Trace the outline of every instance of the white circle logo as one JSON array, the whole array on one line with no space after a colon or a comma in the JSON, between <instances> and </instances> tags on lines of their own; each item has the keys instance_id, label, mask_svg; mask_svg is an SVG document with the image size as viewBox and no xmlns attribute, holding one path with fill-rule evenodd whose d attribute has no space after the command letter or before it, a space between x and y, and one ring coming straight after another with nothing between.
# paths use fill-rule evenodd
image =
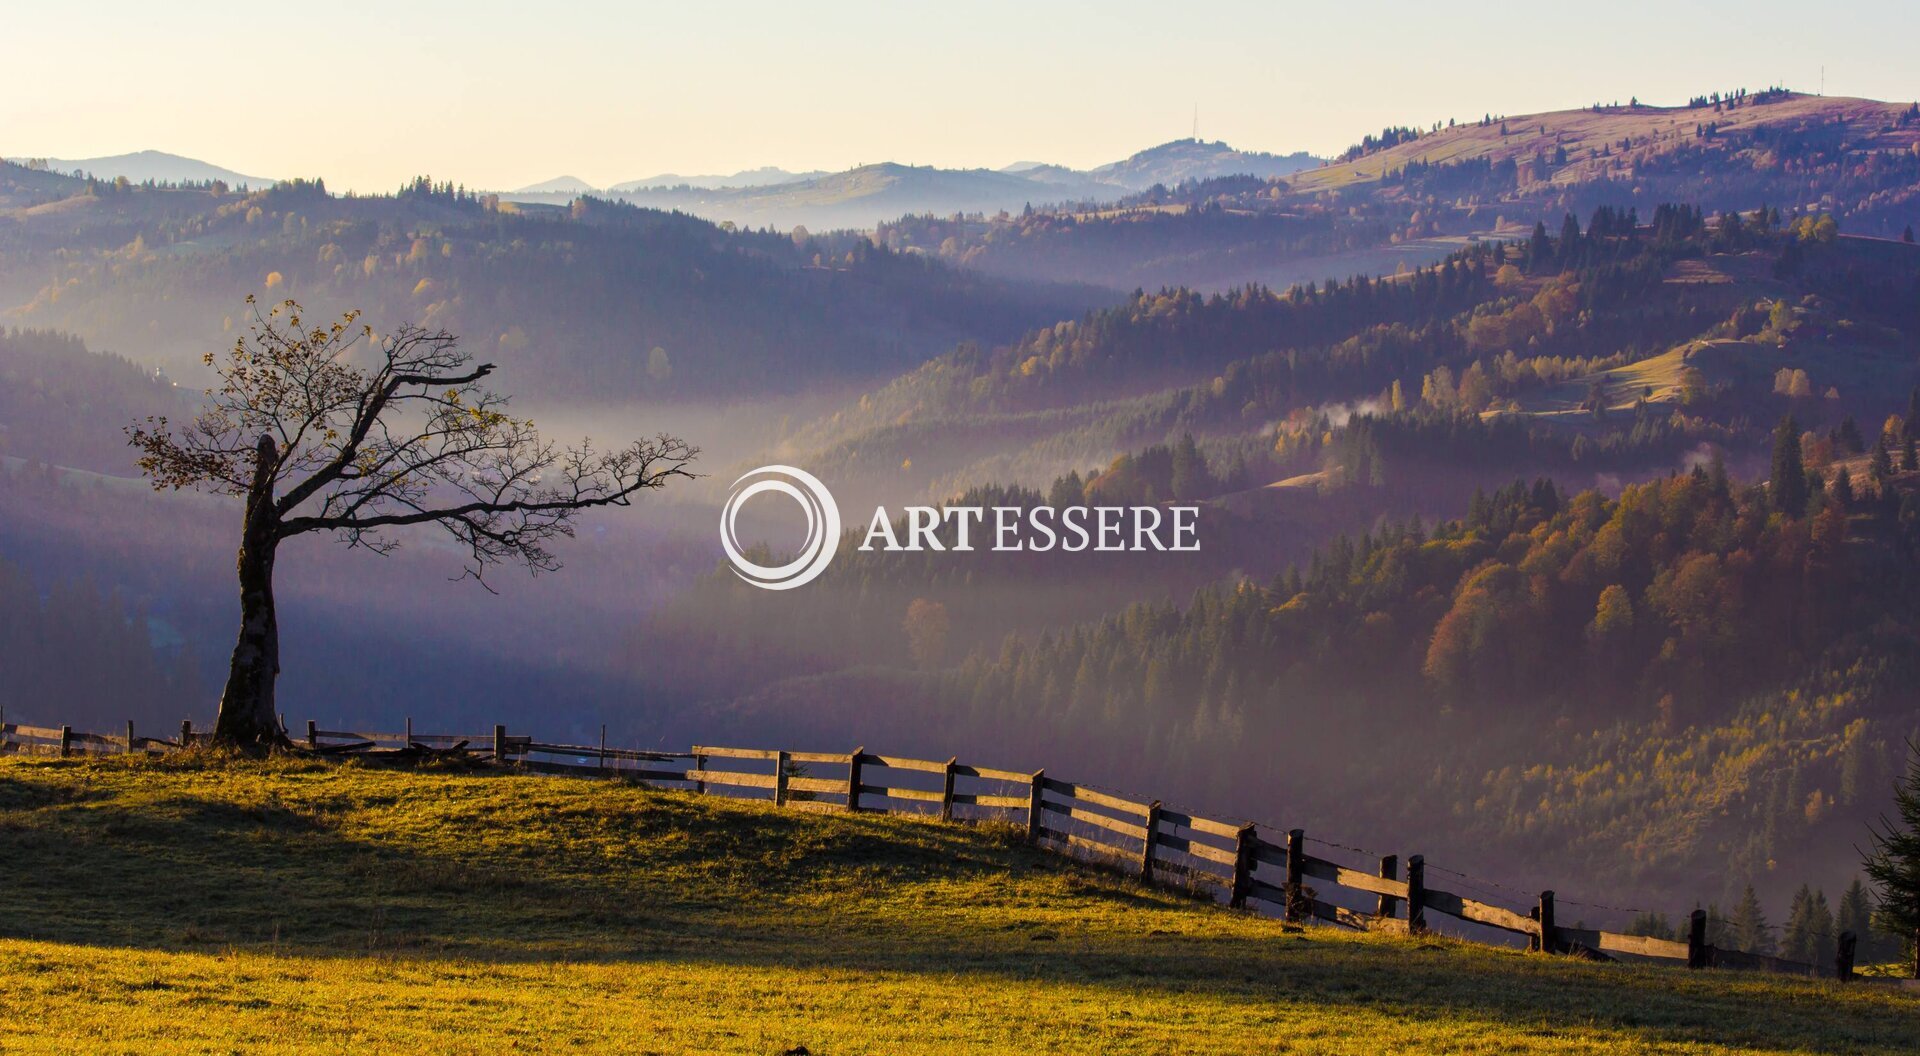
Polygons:
<instances>
[{"instance_id":1,"label":"white circle logo","mask_svg":"<svg viewBox=\"0 0 1920 1056\"><path fill-rule=\"evenodd\" d=\"M752 585L771 590L792 589L812 581L824 571L836 553L841 533L840 515L834 499L820 480L799 468L772 464L749 472L737 479L721 514L721 543L738 576ZM765 491L788 495L801 505L807 519L807 536L794 560L781 566L762 566L745 557L736 535L736 522L740 509L746 500Z\"/></svg>"}]
</instances>

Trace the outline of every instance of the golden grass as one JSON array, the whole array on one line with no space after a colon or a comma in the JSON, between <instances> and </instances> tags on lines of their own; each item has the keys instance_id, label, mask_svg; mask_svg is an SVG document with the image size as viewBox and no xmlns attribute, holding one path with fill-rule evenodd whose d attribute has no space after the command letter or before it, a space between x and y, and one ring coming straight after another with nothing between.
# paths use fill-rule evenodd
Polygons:
<instances>
[{"instance_id":1,"label":"golden grass","mask_svg":"<svg viewBox=\"0 0 1920 1056\"><path fill-rule=\"evenodd\" d=\"M764 805L570 780L301 764L144 763L110 760L0 762L0 977L8 1052L452 1052L869 1053L1620 1052L1908 1052L1920 1029L1920 1002L1883 988L1547 958L1446 940L1301 931L1082 869L1020 846L1011 829L776 811Z\"/></svg>"}]
</instances>

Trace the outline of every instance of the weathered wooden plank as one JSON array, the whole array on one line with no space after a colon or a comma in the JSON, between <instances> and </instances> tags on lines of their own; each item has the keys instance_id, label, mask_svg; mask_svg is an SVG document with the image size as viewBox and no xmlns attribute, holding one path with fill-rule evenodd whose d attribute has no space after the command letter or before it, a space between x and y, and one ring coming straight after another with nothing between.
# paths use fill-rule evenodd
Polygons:
<instances>
[{"instance_id":1,"label":"weathered wooden plank","mask_svg":"<svg viewBox=\"0 0 1920 1056\"><path fill-rule=\"evenodd\" d=\"M947 765L944 761L939 762L901 757L874 755L868 754L863 757L863 765L876 766L894 769L944 774Z\"/></svg>"},{"instance_id":2,"label":"weathered wooden plank","mask_svg":"<svg viewBox=\"0 0 1920 1056\"><path fill-rule=\"evenodd\" d=\"M691 753L673 753L614 748L606 748L603 755L607 760L660 761L674 761L691 757ZM599 758L603 752L598 746L572 745L530 741L526 749L531 752L570 755ZM433 735L429 736L417 736L414 740L428 743L455 740L451 735ZM470 743L477 743L485 738L469 738Z\"/></svg>"},{"instance_id":3,"label":"weathered wooden plank","mask_svg":"<svg viewBox=\"0 0 1920 1056\"><path fill-rule=\"evenodd\" d=\"M1160 848L1186 854L1196 858L1232 867L1235 865L1237 856L1234 850L1220 848L1213 845L1162 832L1156 839L1156 844Z\"/></svg>"},{"instance_id":4,"label":"weathered wooden plank","mask_svg":"<svg viewBox=\"0 0 1920 1056\"><path fill-rule=\"evenodd\" d=\"M1537 924L1531 917L1505 908L1481 902L1438 889L1426 888L1422 895L1422 904L1426 907L1462 919L1526 935L1537 935Z\"/></svg>"},{"instance_id":5,"label":"weathered wooden plank","mask_svg":"<svg viewBox=\"0 0 1920 1056\"><path fill-rule=\"evenodd\" d=\"M1142 818L1146 816L1149 806L1145 803L1140 803L1069 783L1046 778L1045 789L1063 797L1114 810L1131 813Z\"/></svg>"},{"instance_id":6,"label":"weathered wooden plank","mask_svg":"<svg viewBox=\"0 0 1920 1056\"><path fill-rule=\"evenodd\" d=\"M1820 973L1812 966L1772 956L1708 947L1708 963L1714 967L1799 975L1816 975Z\"/></svg>"},{"instance_id":7,"label":"weathered wooden plank","mask_svg":"<svg viewBox=\"0 0 1920 1056\"><path fill-rule=\"evenodd\" d=\"M616 779L647 782L671 783L685 783L689 781L685 771L642 768L616 768L605 771L608 776Z\"/></svg>"},{"instance_id":8,"label":"weathered wooden plank","mask_svg":"<svg viewBox=\"0 0 1920 1056\"><path fill-rule=\"evenodd\" d=\"M984 808L1011 809L1025 809L1028 804L1028 797L1022 796L974 794L956 792L953 797L953 802L957 805L969 805Z\"/></svg>"},{"instance_id":9,"label":"weathered wooden plank","mask_svg":"<svg viewBox=\"0 0 1920 1056\"><path fill-rule=\"evenodd\" d=\"M1186 828L1193 831L1234 841L1237 836L1241 826L1163 808L1158 815L1164 826Z\"/></svg>"},{"instance_id":10,"label":"weathered wooden plank","mask_svg":"<svg viewBox=\"0 0 1920 1056\"><path fill-rule=\"evenodd\" d=\"M1406 898L1407 890L1405 883L1352 869L1309 855L1303 859L1303 873L1307 876L1327 881L1339 886L1397 898Z\"/></svg>"},{"instance_id":11,"label":"weathered wooden plank","mask_svg":"<svg viewBox=\"0 0 1920 1056\"><path fill-rule=\"evenodd\" d=\"M694 746L691 750L691 754L705 757L756 760L776 760L779 750L770 750L701 746Z\"/></svg>"},{"instance_id":12,"label":"weathered wooden plank","mask_svg":"<svg viewBox=\"0 0 1920 1056\"><path fill-rule=\"evenodd\" d=\"M1266 865L1285 870L1287 864L1286 849L1284 844L1275 844L1261 839L1256 841L1253 847L1253 860L1258 865Z\"/></svg>"},{"instance_id":13,"label":"weathered wooden plank","mask_svg":"<svg viewBox=\"0 0 1920 1056\"><path fill-rule=\"evenodd\" d=\"M6 732L20 736L57 741L61 735L61 730L57 728L48 728L13 724L9 724L6 728Z\"/></svg>"},{"instance_id":14,"label":"weathered wooden plank","mask_svg":"<svg viewBox=\"0 0 1920 1056\"><path fill-rule=\"evenodd\" d=\"M788 759L795 763L831 764L845 765L848 761L848 754L844 752L838 753L814 752L788 752Z\"/></svg>"},{"instance_id":15,"label":"weathered wooden plank","mask_svg":"<svg viewBox=\"0 0 1920 1056\"><path fill-rule=\"evenodd\" d=\"M1044 827L1039 830L1039 837L1061 843L1071 847L1092 852L1106 860L1110 860L1117 864L1130 854L1124 849L1086 836L1072 835Z\"/></svg>"},{"instance_id":16,"label":"weathered wooden plank","mask_svg":"<svg viewBox=\"0 0 1920 1056\"><path fill-rule=\"evenodd\" d=\"M1282 886L1272 884L1255 877L1249 880L1247 892L1249 897L1255 898L1284 908L1287 900L1285 892Z\"/></svg>"},{"instance_id":17,"label":"weathered wooden plank","mask_svg":"<svg viewBox=\"0 0 1920 1056\"><path fill-rule=\"evenodd\" d=\"M1012 782L1024 785L1030 781L1032 774L963 764L957 764L954 769L957 776L993 781Z\"/></svg>"},{"instance_id":18,"label":"weathered wooden plank","mask_svg":"<svg viewBox=\"0 0 1920 1056\"><path fill-rule=\"evenodd\" d=\"M798 792L812 794L830 794L843 797L846 790L846 781L839 779L828 779L793 776L788 778L787 785L789 792Z\"/></svg>"},{"instance_id":19,"label":"weathered wooden plank","mask_svg":"<svg viewBox=\"0 0 1920 1056\"><path fill-rule=\"evenodd\" d=\"M1688 957L1688 943L1645 936L1634 936L1597 930L1556 926L1554 935L1562 945L1579 944L1598 951L1685 961Z\"/></svg>"},{"instance_id":20,"label":"weathered wooden plank","mask_svg":"<svg viewBox=\"0 0 1920 1056\"><path fill-rule=\"evenodd\" d=\"M1166 886L1172 886L1181 883L1199 884L1231 890L1233 883L1231 876L1201 868L1189 861L1174 862L1162 857L1157 857L1154 871L1156 883ZM1156 845L1156 853L1161 849Z\"/></svg>"},{"instance_id":21,"label":"weathered wooden plank","mask_svg":"<svg viewBox=\"0 0 1920 1056\"><path fill-rule=\"evenodd\" d=\"M861 788L862 795L875 795L904 800L937 803L942 801L942 793L938 791L930 791L863 784Z\"/></svg>"},{"instance_id":22,"label":"weathered wooden plank","mask_svg":"<svg viewBox=\"0 0 1920 1056\"><path fill-rule=\"evenodd\" d=\"M745 787L773 789L777 783L773 774L753 774L734 771L694 770L685 771L685 779L691 781Z\"/></svg>"},{"instance_id":23,"label":"weathered wooden plank","mask_svg":"<svg viewBox=\"0 0 1920 1056\"><path fill-rule=\"evenodd\" d=\"M1316 898L1303 899L1307 911L1315 918L1356 930L1364 931L1373 930L1374 919L1372 915L1322 901Z\"/></svg>"},{"instance_id":24,"label":"weathered wooden plank","mask_svg":"<svg viewBox=\"0 0 1920 1056\"><path fill-rule=\"evenodd\" d=\"M1144 826L1131 823L1102 814L1076 808L1069 805L1046 800L1043 804L1043 809L1051 813L1066 815L1075 821L1092 825L1137 840L1144 840L1146 835Z\"/></svg>"}]
</instances>

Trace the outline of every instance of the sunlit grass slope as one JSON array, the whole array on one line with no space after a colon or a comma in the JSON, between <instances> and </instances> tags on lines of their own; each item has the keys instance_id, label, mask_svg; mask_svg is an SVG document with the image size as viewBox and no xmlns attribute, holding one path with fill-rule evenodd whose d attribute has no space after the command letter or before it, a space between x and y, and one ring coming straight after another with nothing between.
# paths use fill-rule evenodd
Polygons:
<instances>
[{"instance_id":1,"label":"sunlit grass slope","mask_svg":"<svg viewBox=\"0 0 1920 1056\"><path fill-rule=\"evenodd\" d=\"M1300 931L1077 868L1019 846L1009 831L869 816L851 818L573 780L305 765L0 761L0 1052L644 1052L809 1053L1690 1052L1908 1052L1920 1031L1920 1001L1879 988L1566 961L1446 941Z\"/></svg>"}]
</instances>

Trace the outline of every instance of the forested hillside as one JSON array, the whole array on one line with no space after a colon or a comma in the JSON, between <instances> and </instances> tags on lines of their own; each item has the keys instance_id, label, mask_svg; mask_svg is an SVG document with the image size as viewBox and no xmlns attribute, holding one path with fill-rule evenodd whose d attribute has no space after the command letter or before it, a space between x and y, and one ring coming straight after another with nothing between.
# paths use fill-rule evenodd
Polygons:
<instances>
[{"instance_id":1,"label":"forested hillside","mask_svg":"<svg viewBox=\"0 0 1920 1056\"><path fill-rule=\"evenodd\" d=\"M956 505L1202 504L1203 553L1071 561L1030 555L853 553L851 541L805 604L757 597L722 571L647 623L636 639L675 643L638 675L739 729L877 740L936 753L935 736L1038 766L1067 761L1257 815L1281 810L1362 841L1425 839L1502 876L1533 877L1529 848L1543 843L1602 882L1731 904L1749 880L1774 900L1802 881L1844 888L1853 856L1832 834L1861 832L1916 727L1901 690L1918 671L1920 505L1913 497L1920 250L1839 237L1830 219L1657 206L1647 216L1607 209L1398 278L1213 296L1173 290L1026 335L1015 344L952 352L800 434L841 437L806 461L838 480L891 476L893 498L1002 465L1014 487L953 488Z\"/></svg>"},{"instance_id":2,"label":"forested hillside","mask_svg":"<svg viewBox=\"0 0 1920 1056\"><path fill-rule=\"evenodd\" d=\"M584 198L568 209L521 207L421 179L392 196L342 198L315 181L290 181L258 193L75 180L0 163L0 323L73 332L92 343L196 381L201 355L232 340L246 294L299 298L311 311L361 310L380 326L444 326L524 379L522 393L603 401L649 397L758 393L800 378L814 385L902 370L963 339L1001 340L1092 303L1087 292L1010 284L885 250L864 239L730 230L686 216Z\"/></svg>"},{"instance_id":3,"label":"forested hillside","mask_svg":"<svg viewBox=\"0 0 1920 1056\"><path fill-rule=\"evenodd\" d=\"M1417 265L1441 256L1465 235L1523 235L1533 223L1626 203L1689 202L1713 214L1770 204L1787 210L1830 210L1850 232L1901 238L1920 199L1920 110L1915 104L1736 90L1704 93L1683 107L1603 103L1585 109L1515 116L1480 115L1421 127L1393 127L1365 137L1332 164L1269 178L1196 179L1157 187L1121 201L994 216L907 217L878 229L882 241L996 274L1100 283L1121 288L1190 284L1213 290L1299 272L1292 264L1327 256L1342 263L1310 275L1393 271L1401 258Z\"/></svg>"},{"instance_id":4,"label":"forested hillside","mask_svg":"<svg viewBox=\"0 0 1920 1056\"><path fill-rule=\"evenodd\" d=\"M191 407L191 399L167 379L118 356L89 352L78 338L58 332L10 330L0 332L0 455L41 461L103 473L126 475L133 471L133 459L117 426L152 415L176 414Z\"/></svg>"},{"instance_id":5,"label":"forested hillside","mask_svg":"<svg viewBox=\"0 0 1920 1056\"><path fill-rule=\"evenodd\" d=\"M876 669L791 679L746 697L728 713L741 729L873 739L918 751L946 745L1027 765L1072 766L1255 817L1304 819L1326 838L1392 849L1416 843L1449 865L1523 884L1569 872L1585 877L1589 895L1621 884L1647 898L1733 901L1747 882L1783 900L1787 887L1810 880L1837 892L1853 874L1845 840L1877 812L1920 724L1910 709L1910 684L1920 673L1920 499L1916 472L1896 469L1879 488L1850 480L1840 463L1812 493L1739 484L1717 465L1627 488L1619 497L1565 491L1544 479L1473 496L1467 517L1424 527L1417 517L1337 540L1294 568L1267 579L1230 578L1183 601L1139 602L1099 622L1008 637L943 670L916 676ZM925 578L923 601L900 624L908 650L946 632L945 612L982 588ZM1814 451L1825 438L1792 432L1792 444Z\"/></svg>"},{"instance_id":6,"label":"forested hillside","mask_svg":"<svg viewBox=\"0 0 1920 1056\"><path fill-rule=\"evenodd\" d=\"M1253 286L1211 296L1187 288L1135 294L1124 304L1032 331L1001 347L964 345L794 433L792 456L831 473L943 498L985 479L1041 487L1054 477L1189 432L1217 450L1261 448L1248 460L1281 477L1334 469L1342 479L1378 485L1418 483L1418 466L1610 473L1676 465L1686 451L1715 443L1741 464L1784 410L1831 429L1848 415L1874 422L1895 410L1920 374L1905 344L1920 328L1920 249L1841 236L1830 216L1787 217L1770 208L1709 218L1690 206L1656 206L1647 217L1605 206L1510 242L1477 242L1436 265L1393 278L1360 277L1275 291ZM1361 430L1339 430L1355 412L1373 412Z\"/></svg>"}]
</instances>

